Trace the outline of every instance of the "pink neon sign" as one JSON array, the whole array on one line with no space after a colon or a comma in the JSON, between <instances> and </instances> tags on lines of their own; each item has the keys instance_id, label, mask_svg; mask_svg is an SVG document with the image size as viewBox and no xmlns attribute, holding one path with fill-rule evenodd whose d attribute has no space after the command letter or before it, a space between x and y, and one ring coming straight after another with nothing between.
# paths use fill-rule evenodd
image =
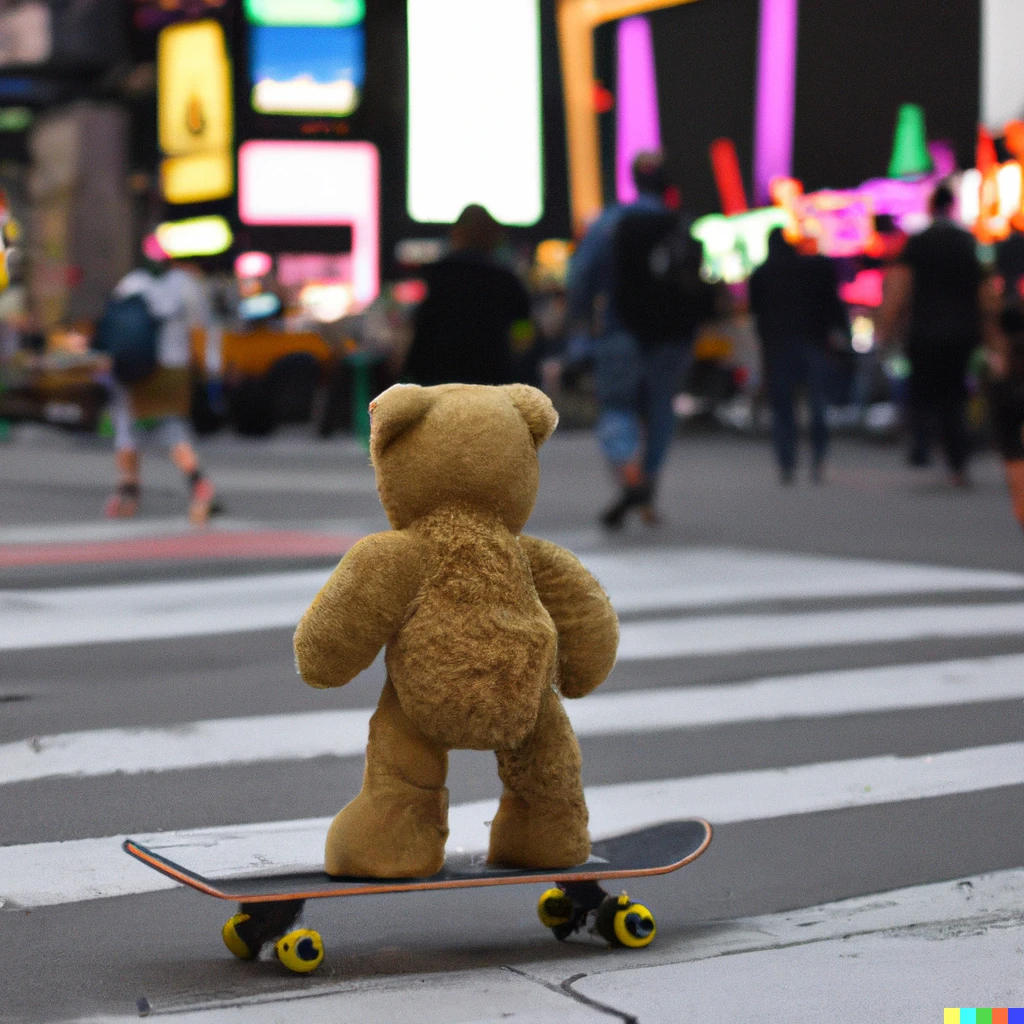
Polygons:
<instances>
[{"instance_id":1,"label":"pink neon sign","mask_svg":"<svg viewBox=\"0 0 1024 1024\"><path fill-rule=\"evenodd\" d=\"M352 281L355 300L361 306L373 300L379 292L379 156L375 146L365 142L300 141L296 142L250 141L241 146L239 152L239 216L243 223L253 225L352 226Z\"/></svg>"},{"instance_id":2,"label":"pink neon sign","mask_svg":"<svg viewBox=\"0 0 1024 1024\"><path fill-rule=\"evenodd\" d=\"M617 31L618 59L616 93L616 191L619 202L632 202L638 197L632 177L631 164L638 152L659 150L661 146L659 115L651 26L645 17L633 17L620 21Z\"/></svg>"}]
</instances>

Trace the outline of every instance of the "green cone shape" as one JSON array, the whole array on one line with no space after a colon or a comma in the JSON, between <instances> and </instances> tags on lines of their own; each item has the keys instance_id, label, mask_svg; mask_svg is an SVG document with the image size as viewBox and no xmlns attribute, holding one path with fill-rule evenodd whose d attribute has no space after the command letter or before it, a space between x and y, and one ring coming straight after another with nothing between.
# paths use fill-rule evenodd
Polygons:
<instances>
[{"instance_id":1,"label":"green cone shape","mask_svg":"<svg viewBox=\"0 0 1024 1024\"><path fill-rule=\"evenodd\" d=\"M893 150L888 170L888 176L895 178L913 177L927 174L933 170L933 164L927 148L924 113L920 105L907 103L900 106L897 120Z\"/></svg>"}]
</instances>

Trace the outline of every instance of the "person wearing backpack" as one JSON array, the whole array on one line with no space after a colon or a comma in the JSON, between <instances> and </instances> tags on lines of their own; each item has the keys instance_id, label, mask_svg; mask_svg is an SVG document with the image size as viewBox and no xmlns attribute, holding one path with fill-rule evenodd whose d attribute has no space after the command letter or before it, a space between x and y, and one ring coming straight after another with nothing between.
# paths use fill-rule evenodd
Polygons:
<instances>
[{"instance_id":1,"label":"person wearing backpack","mask_svg":"<svg viewBox=\"0 0 1024 1024\"><path fill-rule=\"evenodd\" d=\"M588 230L571 262L568 282L569 322L594 338L595 389L599 408L597 435L602 451L614 472L621 492L600 518L605 528L620 529L630 511L637 508L644 523L655 526L660 520L654 504L658 481L674 430L673 398L700 323L714 314L714 291L699 276L704 253L701 244L690 236L688 219L669 208L664 199L668 186L662 154L642 151L633 160L632 174L639 195L635 202L607 209Z\"/></svg>"},{"instance_id":2,"label":"person wearing backpack","mask_svg":"<svg viewBox=\"0 0 1024 1024\"><path fill-rule=\"evenodd\" d=\"M187 481L190 492L189 517L194 525L202 525L217 510L214 486L204 474L194 448L189 420L191 397L191 327L210 321L201 285L183 269L173 266L153 234L143 242L143 265L130 273L117 284L97 329L93 347L110 355L112 371L111 406L118 484L106 507L106 515L116 518L132 517L138 512L140 488L139 420L155 421L155 434Z\"/></svg>"}]
</instances>

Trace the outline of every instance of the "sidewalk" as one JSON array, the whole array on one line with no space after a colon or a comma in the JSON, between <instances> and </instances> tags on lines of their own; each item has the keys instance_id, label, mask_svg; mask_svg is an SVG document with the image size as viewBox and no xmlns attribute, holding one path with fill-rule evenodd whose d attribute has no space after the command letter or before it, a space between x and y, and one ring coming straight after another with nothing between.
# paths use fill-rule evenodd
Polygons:
<instances>
[{"instance_id":1,"label":"sidewalk","mask_svg":"<svg viewBox=\"0 0 1024 1024\"><path fill-rule=\"evenodd\" d=\"M525 970L515 967L389 978L333 988L310 979L296 980L292 991L277 996L192 1007L139 1007L147 1016L171 1016L179 1024L319 1024L364 1020L373 1024L492 1024L505 1021L539 1024L583 1024L614 1020L644 1024L685 1024L691 1022L818 1024L823 1021L938 1024L946 1006L1024 1006L1024 868L966 879L911 888L780 914L732 921L676 936L659 936L647 951L603 953L588 943L577 944L581 953ZM133 1016L90 1018L80 1024L126 1024Z\"/></svg>"}]
</instances>

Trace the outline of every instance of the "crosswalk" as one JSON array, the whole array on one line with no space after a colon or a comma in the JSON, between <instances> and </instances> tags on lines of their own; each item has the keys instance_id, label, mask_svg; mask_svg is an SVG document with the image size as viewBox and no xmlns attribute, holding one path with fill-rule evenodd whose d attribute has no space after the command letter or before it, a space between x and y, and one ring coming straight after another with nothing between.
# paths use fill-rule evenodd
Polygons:
<instances>
[{"instance_id":1,"label":"crosswalk","mask_svg":"<svg viewBox=\"0 0 1024 1024\"><path fill-rule=\"evenodd\" d=\"M618 756L622 777L587 786L592 832L601 836L675 817L702 816L716 825L737 825L875 808L884 814L936 798L996 800L1024 785L1024 732L1010 738L987 731L986 721L1024 721L1024 575L731 548L586 551L582 557L605 586L623 618L618 668L607 686L567 708L587 759ZM74 783L102 806L105 785L136 786L142 800L153 780L180 777L183 785L218 786L219 772L246 767L298 780L311 760L360 758L365 745L371 706L285 713L209 714L201 705L171 724L128 725L112 720L106 728L9 736L0 746L0 797L9 802L32 798L33 787ZM118 657L131 662L133 646L156 640L220 637L292 628L327 573L321 569L196 580L0 592L0 651L24 658L64 651L71 660L80 645L125 645ZM119 853L122 831L5 844L0 831L0 907L7 910L58 909L115 897L138 898L174 884ZM318 866L330 815L349 794L325 793L319 816L236 814L225 791L221 818L182 828L169 819L159 831L141 829L136 838L211 877L307 870ZM795 724L823 742L842 720L854 735L869 735L884 722L912 732L927 715L934 748L911 756L875 749L807 761L797 749L774 750ZM453 793L449 850L483 850L497 801ZM753 759L723 771L680 771L678 755L693 739L726 736ZM750 665L767 652L792 661L793 669L706 682L701 676L738 654ZM973 709L979 724L966 745L962 731L944 742L941 723L953 723ZM798 660L809 650L829 664L806 672ZM948 644L970 640L970 654L950 658ZM857 647L860 667L851 667L843 652ZM758 762L757 750L773 750L773 757ZM946 644L933 657L928 640Z\"/></svg>"}]
</instances>

